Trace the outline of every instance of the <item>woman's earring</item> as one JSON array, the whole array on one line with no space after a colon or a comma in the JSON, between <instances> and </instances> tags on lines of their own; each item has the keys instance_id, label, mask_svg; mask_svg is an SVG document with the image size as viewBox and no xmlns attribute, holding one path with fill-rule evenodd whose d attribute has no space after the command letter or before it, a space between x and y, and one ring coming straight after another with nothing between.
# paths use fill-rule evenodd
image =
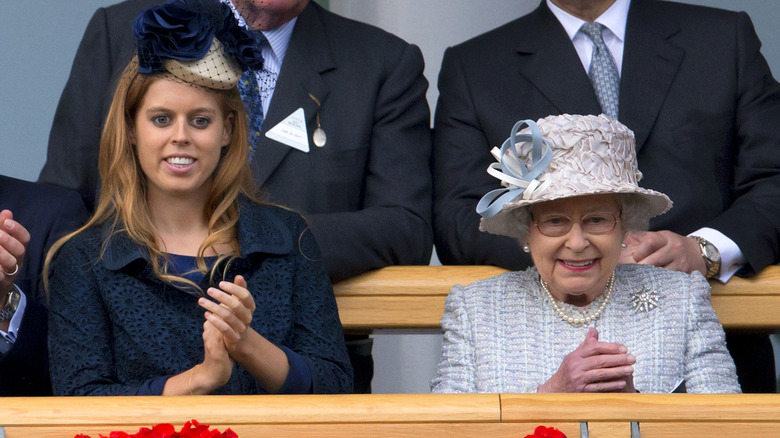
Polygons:
<instances>
[{"instance_id":1,"label":"woman's earring","mask_svg":"<svg viewBox=\"0 0 780 438\"><path fill-rule=\"evenodd\" d=\"M525 243L522 248L525 253L530 253L530 245L529 247L528 243Z\"/></svg>"},{"instance_id":2,"label":"woman's earring","mask_svg":"<svg viewBox=\"0 0 780 438\"><path fill-rule=\"evenodd\" d=\"M626 243L624 242L621 243L621 248L624 249L628 248L627 247Z\"/></svg>"}]
</instances>

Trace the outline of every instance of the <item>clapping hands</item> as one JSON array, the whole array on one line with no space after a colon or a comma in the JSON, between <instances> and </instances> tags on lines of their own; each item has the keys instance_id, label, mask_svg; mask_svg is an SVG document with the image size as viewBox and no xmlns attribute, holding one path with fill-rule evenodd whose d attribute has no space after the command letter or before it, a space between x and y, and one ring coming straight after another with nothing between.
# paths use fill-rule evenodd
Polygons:
<instances>
[{"instance_id":1,"label":"clapping hands","mask_svg":"<svg viewBox=\"0 0 780 438\"><path fill-rule=\"evenodd\" d=\"M289 364L286 354L278 347L266 339L251 327L255 306L254 298L247 288L247 283L243 276L237 275L233 282L223 281L218 284L219 288L209 288L206 293L216 301L200 298L198 304L206 310L203 336L206 347L206 354L219 359L221 366L219 370L231 369L236 362L249 372L267 392L273 393L281 388L289 372ZM230 377L230 373L222 374L225 381L216 386L224 385ZM218 338L218 342L211 342Z\"/></svg>"},{"instance_id":2,"label":"clapping hands","mask_svg":"<svg viewBox=\"0 0 780 438\"><path fill-rule=\"evenodd\" d=\"M255 307L255 302L247 288L247 284L243 276L237 275L233 282L223 281L219 283L219 288L209 288L207 292L216 302L203 298L199 299L199 305L208 311L205 314L206 320L216 328L222 336L224 344L229 354L235 355L246 342Z\"/></svg>"},{"instance_id":3,"label":"clapping hands","mask_svg":"<svg viewBox=\"0 0 780 438\"><path fill-rule=\"evenodd\" d=\"M202 366L203 372L195 382L205 385L206 393L227 383L230 378L235 361L233 356L245 341L255 307L254 301L246 287L246 280L241 276L236 276L233 282L223 281L219 283L219 288L209 288L207 292L216 302L203 298L199 299L198 304L206 310L202 336L205 350ZM191 373L197 372L195 367Z\"/></svg>"}]
</instances>

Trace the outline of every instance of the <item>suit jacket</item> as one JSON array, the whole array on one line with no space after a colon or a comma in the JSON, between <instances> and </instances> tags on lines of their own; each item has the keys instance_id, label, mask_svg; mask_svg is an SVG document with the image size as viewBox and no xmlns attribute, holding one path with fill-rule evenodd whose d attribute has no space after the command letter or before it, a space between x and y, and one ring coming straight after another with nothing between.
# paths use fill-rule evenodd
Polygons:
<instances>
[{"instance_id":1,"label":"suit jacket","mask_svg":"<svg viewBox=\"0 0 780 438\"><path fill-rule=\"evenodd\" d=\"M433 392L534 392L557 372L565 356L581 345L590 327L598 329L599 341L622 343L636 358L633 379L636 389L644 393L670 393L683 382L688 393L740 393L733 362L726 347L724 332L710 303L710 287L700 273L688 274L645 265L618 265L615 286L602 315L592 323L575 326L563 320L556 312L538 280L539 274L535 268L504 274L465 286L456 285L447 298L442 324L444 335L441 360L432 383ZM598 299L584 308L561 303L566 314L581 316L594 311L603 301ZM635 311L637 297L648 292L655 296L659 306Z\"/></svg>"},{"instance_id":2,"label":"suit jacket","mask_svg":"<svg viewBox=\"0 0 780 438\"><path fill-rule=\"evenodd\" d=\"M430 154L431 144L423 58L419 49L380 29L332 14L311 1L297 19L264 125L268 131L297 109L304 108L309 139L316 128L317 112L328 143L320 148L313 145L307 154L263 136L252 164L254 176L269 201L294 208L306 216L323 253L331 278L336 281L376 268L396 264L428 264L432 247ZM147 0L131 0L97 11L89 25L76 56L70 78L60 100L51 133L47 161L39 179L79 190L90 205L98 186L97 155L100 128L108 103L99 104L108 95L111 81L132 57L134 46L130 24L140 10L156 2ZM319 108L310 94L322 104Z\"/></svg>"},{"instance_id":3,"label":"suit jacket","mask_svg":"<svg viewBox=\"0 0 780 438\"><path fill-rule=\"evenodd\" d=\"M46 251L59 238L81 225L87 219L87 212L80 198L75 192L52 186L45 186L0 175L0 210L5 209L11 210L15 220L24 226L31 235L26 251L24 260L15 279L15 284L27 295L26 307L16 341L10 351L0 357L0 396L18 396L51 395L46 337L47 330L46 297L41 285L42 271Z\"/></svg>"},{"instance_id":4,"label":"suit jacket","mask_svg":"<svg viewBox=\"0 0 780 438\"><path fill-rule=\"evenodd\" d=\"M741 249L749 264L747 274L778 261L780 234L780 140L775 127L780 117L780 90L759 50L760 44L748 15L703 7L648 0L632 0L628 15L620 90L618 119L636 133L639 169L645 174L640 185L668 194L675 204L671 211L651 221L651 230L667 229L684 235L705 226L715 228L731 238ZM531 262L513 239L480 233L475 206L480 197L500 184L485 171L493 160L488 150L503 143L516 120L536 119L552 114L598 114L601 109L586 73L567 34L544 2L534 12L446 51L439 79L440 97L435 118L434 151L434 225L437 253L445 264L492 264L518 270Z\"/></svg>"}]
</instances>

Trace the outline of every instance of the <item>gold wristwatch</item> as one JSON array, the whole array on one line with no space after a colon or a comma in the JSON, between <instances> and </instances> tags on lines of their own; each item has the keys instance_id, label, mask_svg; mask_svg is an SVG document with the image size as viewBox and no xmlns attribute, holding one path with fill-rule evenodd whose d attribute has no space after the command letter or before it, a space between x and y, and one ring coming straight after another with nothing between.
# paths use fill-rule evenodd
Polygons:
<instances>
[{"instance_id":1,"label":"gold wristwatch","mask_svg":"<svg viewBox=\"0 0 780 438\"><path fill-rule=\"evenodd\" d=\"M705 277L708 279L712 278L719 273L721 265L721 257L718 249L709 241L699 236L690 236L698 242L702 257L705 263L706 271Z\"/></svg>"}]
</instances>

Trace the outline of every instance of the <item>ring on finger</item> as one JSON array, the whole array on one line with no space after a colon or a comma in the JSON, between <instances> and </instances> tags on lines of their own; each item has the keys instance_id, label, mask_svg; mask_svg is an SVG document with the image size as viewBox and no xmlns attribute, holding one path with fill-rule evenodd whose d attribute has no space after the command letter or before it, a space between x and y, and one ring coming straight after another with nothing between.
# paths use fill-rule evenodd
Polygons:
<instances>
[{"instance_id":1,"label":"ring on finger","mask_svg":"<svg viewBox=\"0 0 780 438\"><path fill-rule=\"evenodd\" d=\"M16 263L13 272L7 272L4 267L0 267L0 270L7 276L12 276L17 274L19 269L19 267L18 263Z\"/></svg>"}]
</instances>

